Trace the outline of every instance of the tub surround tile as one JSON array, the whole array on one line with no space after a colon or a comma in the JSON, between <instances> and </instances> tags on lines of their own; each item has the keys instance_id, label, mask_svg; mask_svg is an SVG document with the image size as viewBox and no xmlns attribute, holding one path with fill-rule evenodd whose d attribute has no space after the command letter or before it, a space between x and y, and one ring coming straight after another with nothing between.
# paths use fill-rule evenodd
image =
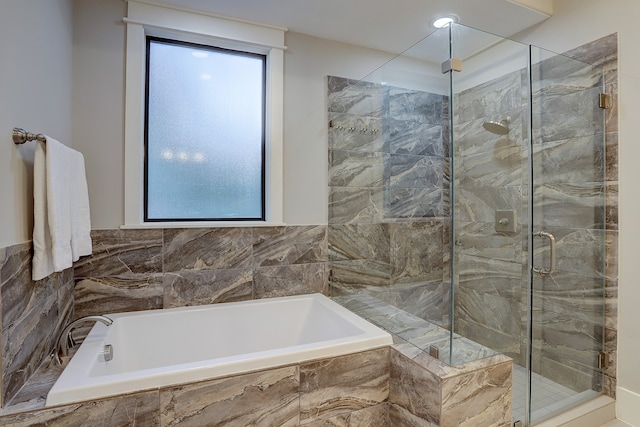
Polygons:
<instances>
[{"instance_id":1,"label":"tub surround tile","mask_svg":"<svg viewBox=\"0 0 640 427\"><path fill-rule=\"evenodd\" d=\"M2 307L2 322L4 328L15 322L32 310L43 300L50 298L54 291L54 285L58 280L61 273L55 273L48 277L36 282L31 279L31 245L26 243L15 245L5 249L1 266L2 278L0 290L2 297L1 301Z\"/></svg>"},{"instance_id":2,"label":"tub surround tile","mask_svg":"<svg viewBox=\"0 0 640 427\"><path fill-rule=\"evenodd\" d=\"M431 422L417 415L415 415L407 409L397 404L389 404L389 412L390 426L417 427L440 427L439 424Z\"/></svg>"},{"instance_id":3,"label":"tub surround tile","mask_svg":"<svg viewBox=\"0 0 640 427\"><path fill-rule=\"evenodd\" d=\"M258 267L328 262L327 245L327 227L319 225L313 226L298 226L253 228L253 252L254 266Z\"/></svg>"},{"instance_id":4,"label":"tub surround tile","mask_svg":"<svg viewBox=\"0 0 640 427\"><path fill-rule=\"evenodd\" d=\"M387 427L394 424L389 424L388 404L384 403L363 409L325 419L315 421L304 424L307 427L359 427L363 426L372 427Z\"/></svg>"},{"instance_id":5,"label":"tub surround tile","mask_svg":"<svg viewBox=\"0 0 640 427\"><path fill-rule=\"evenodd\" d=\"M323 419L328 419L382 403L386 401L389 395L389 347L313 362L301 363L300 368L300 424L303 425Z\"/></svg>"},{"instance_id":6,"label":"tub surround tile","mask_svg":"<svg viewBox=\"0 0 640 427\"><path fill-rule=\"evenodd\" d=\"M164 299L163 308L167 308L249 300L253 298L253 269L218 269L216 270L182 271L165 274L163 279Z\"/></svg>"},{"instance_id":7,"label":"tub surround tile","mask_svg":"<svg viewBox=\"0 0 640 427\"><path fill-rule=\"evenodd\" d=\"M31 242L3 248L0 254L0 289L2 308L1 326L2 330L2 403L9 402L26 383L52 349L55 339L72 312L72 303L73 275L71 269L55 273L37 282L31 281Z\"/></svg>"},{"instance_id":8,"label":"tub surround tile","mask_svg":"<svg viewBox=\"0 0 640 427\"><path fill-rule=\"evenodd\" d=\"M156 309L163 308L163 281L162 274L155 274L145 275L138 274L125 276L81 279L76 281L75 292L75 319L89 315Z\"/></svg>"},{"instance_id":9,"label":"tub surround tile","mask_svg":"<svg viewBox=\"0 0 640 427\"><path fill-rule=\"evenodd\" d=\"M320 293L328 295L328 270L325 264L304 264L256 268L253 273L254 287L253 299L257 299L314 293Z\"/></svg>"},{"instance_id":10,"label":"tub surround tile","mask_svg":"<svg viewBox=\"0 0 640 427\"><path fill-rule=\"evenodd\" d=\"M16 427L30 425L83 426L120 426L131 425L149 427L161 426L158 408L158 391L140 393L95 401L49 408L36 411L4 416L0 418L0 425Z\"/></svg>"},{"instance_id":11,"label":"tub surround tile","mask_svg":"<svg viewBox=\"0 0 640 427\"><path fill-rule=\"evenodd\" d=\"M58 323L58 312L57 295L53 294L41 301L36 309L31 310L19 319L10 324L3 325L2 335L3 377L4 401L9 401L27 381L37 368L42 360L48 355L51 349L50 343L55 332L54 328ZM14 344L20 342L20 347Z\"/></svg>"},{"instance_id":12,"label":"tub surround tile","mask_svg":"<svg viewBox=\"0 0 640 427\"><path fill-rule=\"evenodd\" d=\"M187 229L167 229L163 230L164 238L164 272L172 272L184 270L223 269L238 268L248 268L253 266L252 248L253 240L252 228L189 228Z\"/></svg>"},{"instance_id":13,"label":"tub surround tile","mask_svg":"<svg viewBox=\"0 0 640 427\"><path fill-rule=\"evenodd\" d=\"M299 425L298 393L299 385L299 374L297 366L293 366L203 382L176 387L165 388L160 391L160 403L161 425L166 426L200 426L204 425L215 426L219 425L244 427L249 425L292 426Z\"/></svg>"},{"instance_id":14,"label":"tub surround tile","mask_svg":"<svg viewBox=\"0 0 640 427\"><path fill-rule=\"evenodd\" d=\"M110 230L92 230L91 235L93 246L93 254L82 258L74 264L74 274L76 278L91 277L99 277L162 273L162 230L127 230L114 229Z\"/></svg>"}]
</instances>

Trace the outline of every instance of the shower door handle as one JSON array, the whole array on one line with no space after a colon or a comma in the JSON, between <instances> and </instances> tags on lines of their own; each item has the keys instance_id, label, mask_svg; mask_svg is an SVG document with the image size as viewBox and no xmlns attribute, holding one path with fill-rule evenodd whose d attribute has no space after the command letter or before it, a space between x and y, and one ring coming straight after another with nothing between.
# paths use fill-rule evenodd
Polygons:
<instances>
[{"instance_id":1,"label":"shower door handle","mask_svg":"<svg viewBox=\"0 0 640 427\"><path fill-rule=\"evenodd\" d=\"M548 270L542 267L536 266L533 267L533 271L541 275L550 275L555 272L556 255L556 241L554 236L550 233L542 231L532 234L536 237L544 237L549 239L550 257L550 264Z\"/></svg>"}]
</instances>

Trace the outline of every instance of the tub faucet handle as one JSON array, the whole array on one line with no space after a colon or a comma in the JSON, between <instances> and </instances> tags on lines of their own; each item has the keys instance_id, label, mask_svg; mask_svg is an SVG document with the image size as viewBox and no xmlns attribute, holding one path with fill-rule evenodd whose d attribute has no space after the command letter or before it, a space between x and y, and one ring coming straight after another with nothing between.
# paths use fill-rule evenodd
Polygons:
<instances>
[{"instance_id":1,"label":"tub faucet handle","mask_svg":"<svg viewBox=\"0 0 640 427\"><path fill-rule=\"evenodd\" d=\"M62 357L68 356L69 348L75 347L76 342L71 334L78 324L93 321L97 321L109 326L113 323L112 319L106 316L100 315L84 316L76 320L67 325L63 330L56 341L56 349L52 355L59 365L62 365Z\"/></svg>"}]
</instances>

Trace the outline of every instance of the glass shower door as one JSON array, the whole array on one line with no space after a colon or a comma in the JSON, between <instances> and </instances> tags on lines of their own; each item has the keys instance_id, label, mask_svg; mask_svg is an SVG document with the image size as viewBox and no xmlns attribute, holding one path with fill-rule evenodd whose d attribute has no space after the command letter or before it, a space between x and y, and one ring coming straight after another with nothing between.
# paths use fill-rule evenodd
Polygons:
<instances>
[{"instance_id":1,"label":"glass shower door","mask_svg":"<svg viewBox=\"0 0 640 427\"><path fill-rule=\"evenodd\" d=\"M597 67L531 46L530 78L531 82L531 175L530 240L529 245L530 297L529 412L530 425L599 394L602 390L602 370L599 366L603 349L605 253L605 160L604 110L599 107L599 95L603 90L603 71Z\"/></svg>"}]
</instances>

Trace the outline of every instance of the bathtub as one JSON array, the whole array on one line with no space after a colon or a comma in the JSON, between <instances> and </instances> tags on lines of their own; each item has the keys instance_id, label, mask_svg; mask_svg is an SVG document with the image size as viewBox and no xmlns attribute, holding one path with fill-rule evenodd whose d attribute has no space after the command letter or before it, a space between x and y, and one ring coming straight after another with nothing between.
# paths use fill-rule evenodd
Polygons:
<instances>
[{"instance_id":1,"label":"bathtub","mask_svg":"<svg viewBox=\"0 0 640 427\"><path fill-rule=\"evenodd\" d=\"M169 309L107 314L114 322L110 327L97 322L47 395L46 406L94 400L109 396L192 382L363 351L393 344L390 335L321 294L307 295ZM112 345L112 360L106 361L102 352L106 345Z\"/></svg>"}]
</instances>

